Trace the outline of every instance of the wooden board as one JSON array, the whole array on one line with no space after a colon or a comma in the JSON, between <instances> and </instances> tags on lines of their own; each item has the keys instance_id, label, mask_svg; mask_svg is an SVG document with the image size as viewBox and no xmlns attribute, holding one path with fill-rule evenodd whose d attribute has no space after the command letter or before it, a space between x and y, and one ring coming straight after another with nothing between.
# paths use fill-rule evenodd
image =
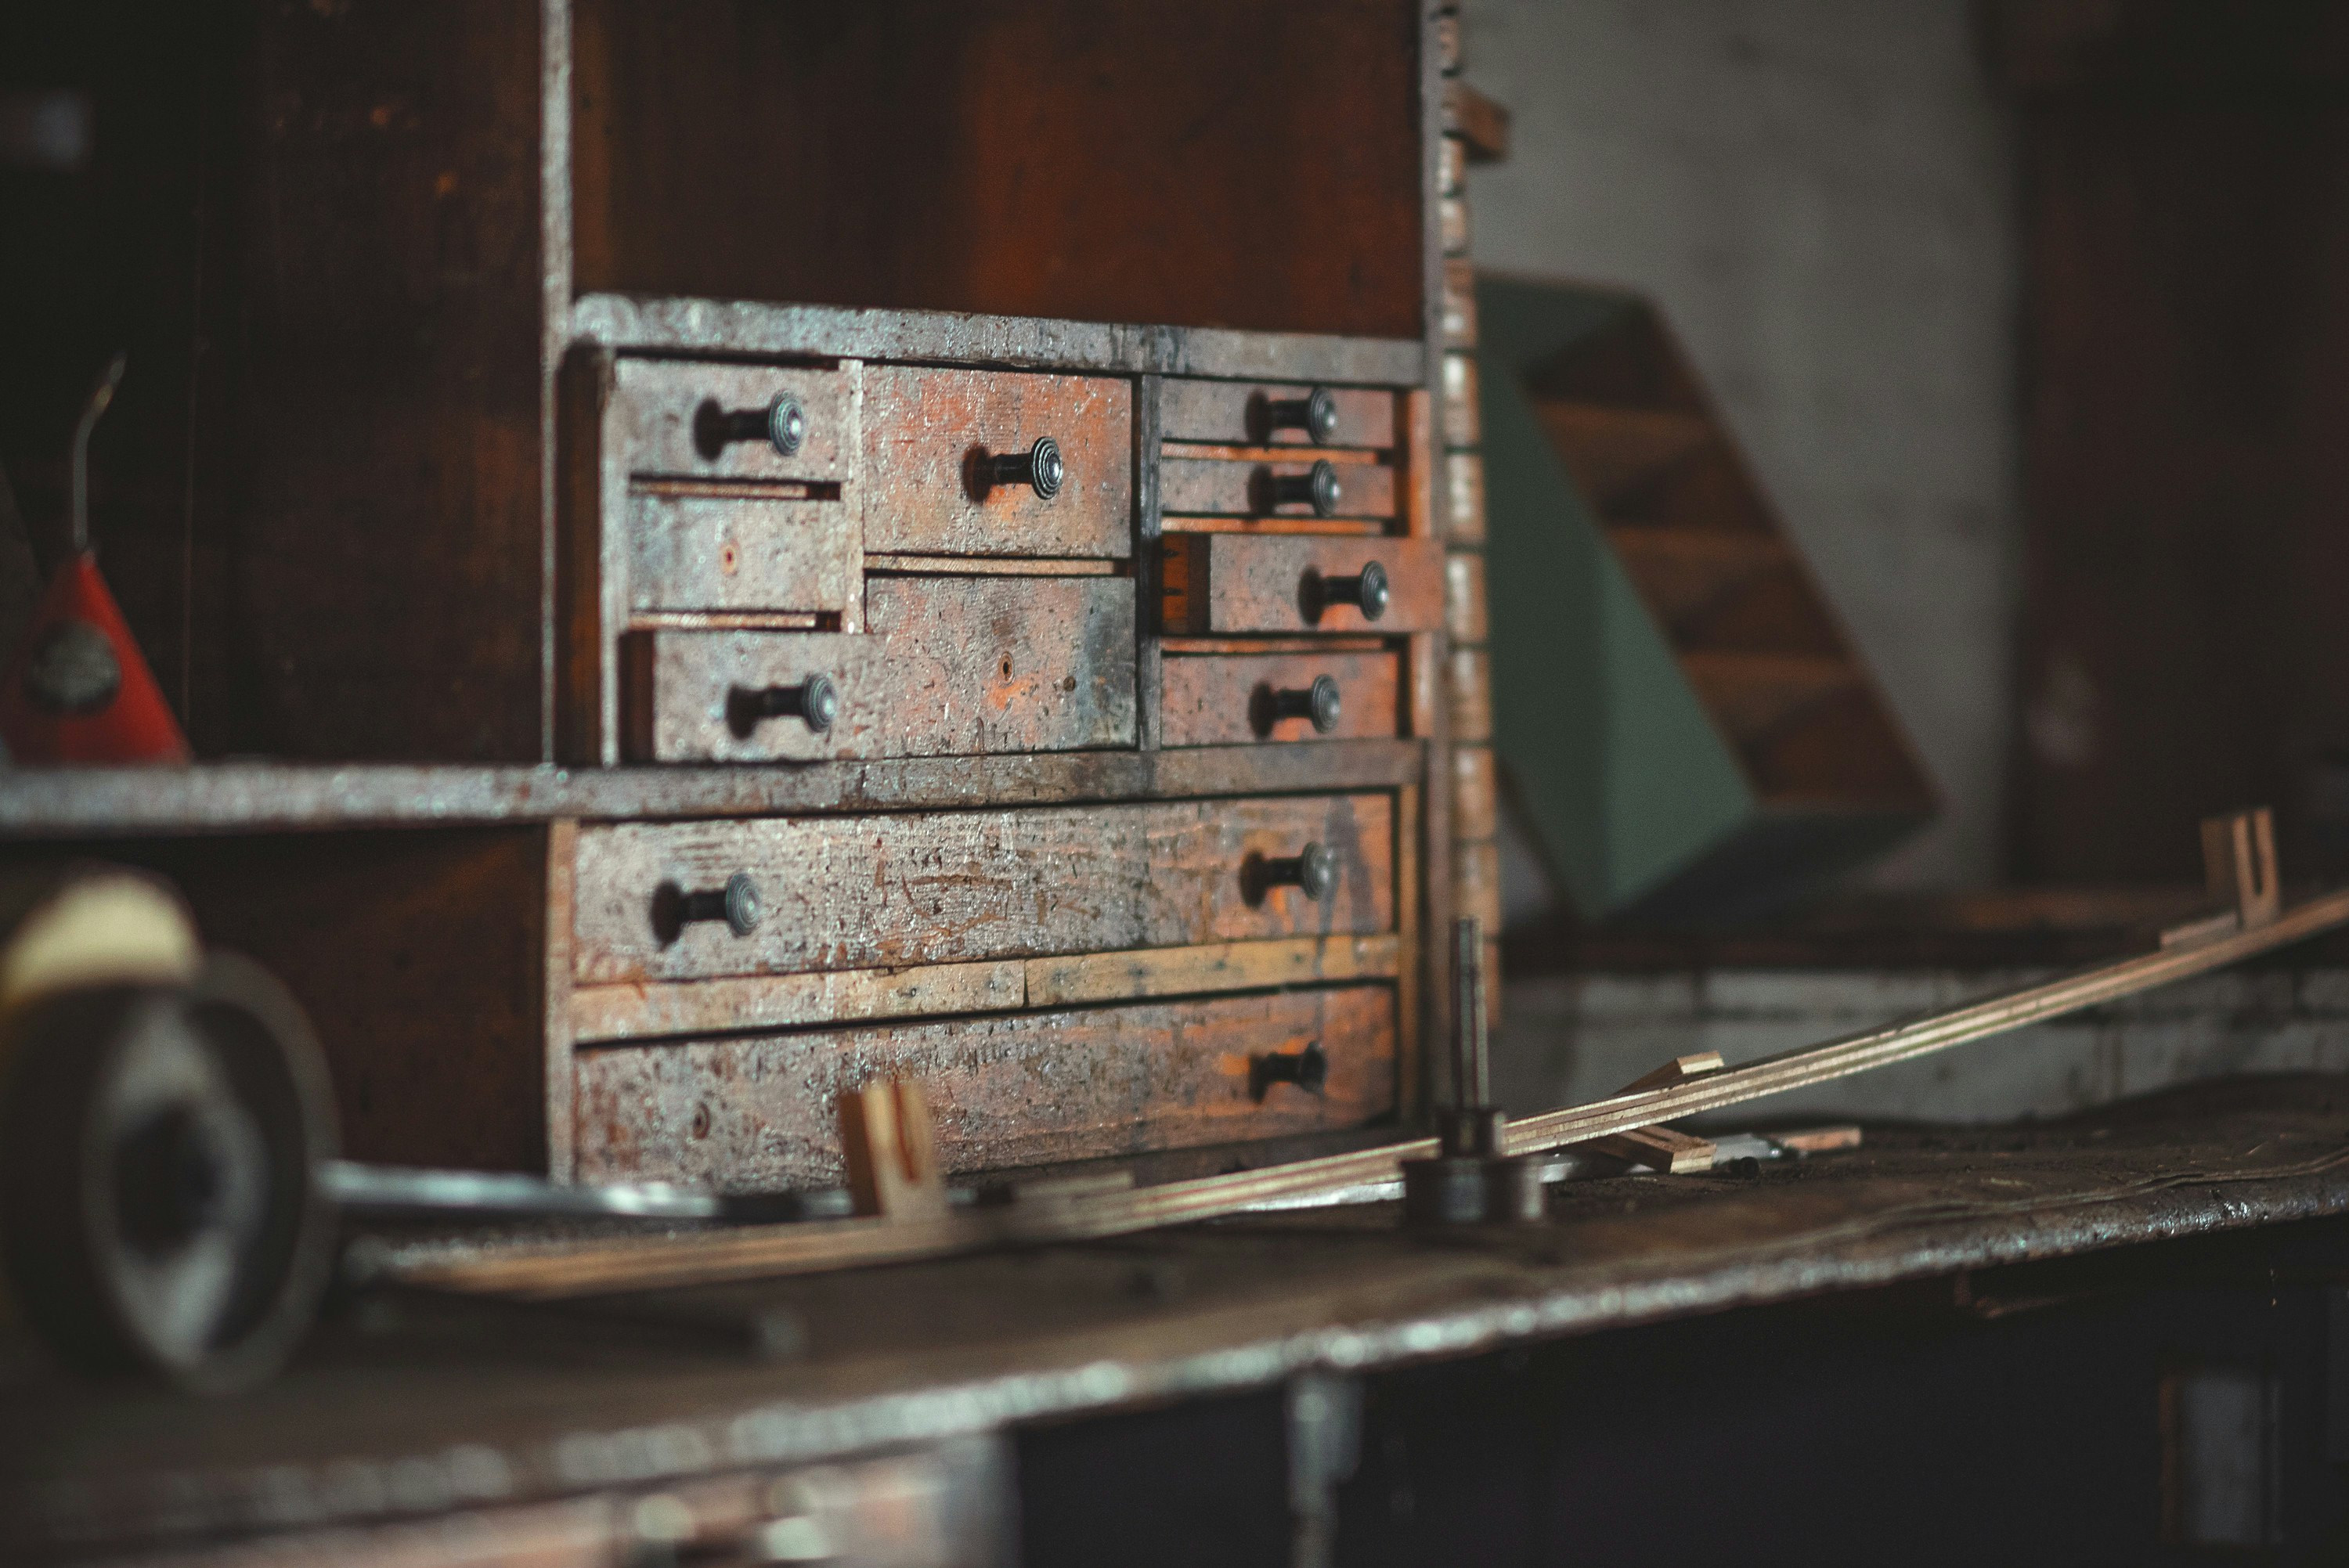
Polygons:
<instances>
[{"instance_id":1,"label":"wooden board","mask_svg":"<svg viewBox=\"0 0 2349 1568\"><path fill-rule=\"evenodd\" d=\"M658 1180L750 1189L836 1182L843 1172L832 1105L839 1092L878 1077L912 1077L921 1081L936 1119L937 1153L949 1171L990 1169L1359 1126L1394 1106L1394 992L1381 985L818 1032L587 1050L579 1057L576 1140L582 1180ZM1251 1057L1296 1052L1317 1043L1330 1060L1323 1093L1277 1083L1253 1093Z\"/></svg>"},{"instance_id":2,"label":"wooden board","mask_svg":"<svg viewBox=\"0 0 2349 1568\"><path fill-rule=\"evenodd\" d=\"M1444 562L1444 629L1454 645L1482 644L1486 638L1488 624L1485 582L1485 557L1480 554L1463 552L1449 555Z\"/></svg>"},{"instance_id":3,"label":"wooden board","mask_svg":"<svg viewBox=\"0 0 2349 1568\"><path fill-rule=\"evenodd\" d=\"M1306 401L1317 388L1308 386L1168 378L1162 391L1162 434L1166 440L1312 447L1382 449L1392 445L1395 426L1394 394L1379 389L1327 387L1338 418L1327 441L1316 442L1307 431L1292 428L1274 430L1270 419L1271 403Z\"/></svg>"},{"instance_id":4,"label":"wooden board","mask_svg":"<svg viewBox=\"0 0 2349 1568\"><path fill-rule=\"evenodd\" d=\"M1436 629L1440 619L1444 566L1441 542L1432 539L1345 539L1261 535L1169 533L1163 542L1164 629L1171 634L1270 634L1309 632L1396 634ZM1355 575L1373 561L1383 567L1390 582L1391 600L1381 617L1370 622L1352 605L1314 605L1308 598L1308 579Z\"/></svg>"},{"instance_id":5,"label":"wooden board","mask_svg":"<svg viewBox=\"0 0 2349 1568\"><path fill-rule=\"evenodd\" d=\"M1444 460L1449 535L1456 543L1480 543L1486 536L1484 460L1481 453L1456 451L1446 454Z\"/></svg>"},{"instance_id":6,"label":"wooden board","mask_svg":"<svg viewBox=\"0 0 2349 1568\"><path fill-rule=\"evenodd\" d=\"M1317 458L1301 455L1294 461L1240 460L1170 457L1161 460L1162 511L1167 514L1247 515L1314 518L1310 506L1301 502L1277 503L1272 490L1275 479L1307 477L1317 461L1330 461L1339 481L1340 500L1330 514L1334 517L1386 519L1396 512L1394 471L1383 464L1350 460L1361 454L1323 454Z\"/></svg>"},{"instance_id":7,"label":"wooden board","mask_svg":"<svg viewBox=\"0 0 2349 1568\"><path fill-rule=\"evenodd\" d=\"M920 578L872 579L866 585L864 634L758 632L646 632L627 638L623 674L624 742L630 759L667 762L881 758L1047 752L1132 745L1135 731L1133 583L1123 578ZM841 711L830 729L820 732L788 716L752 722L740 709L739 693L798 685L817 673L834 683Z\"/></svg>"},{"instance_id":8,"label":"wooden board","mask_svg":"<svg viewBox=\"0 0 2349 1568\"><path fill-rule=\"evenodd\" d=\"M1452 738L1455 744L1489 741L1493 728L1489 654L1482 648L1454 648L1448 655L1446 697L1449 707Z\"/></svg>"},{"instance_id":9,"label":"wooden board","mask_svg":"<svg viewBox=\"0 0 2349 1568\"><path fill-rule=\"evenodd\" d=\"M1385 794L681 824L615 824L581 829L577 885L577 975L582 984L920 965L1313 934L1371 934L1394 929L1392 803ZM655 922L663 886L685 892L721 889L737 872L755 879L766 913L755 932L738 937L721 921L690 923L667 942ZM1295 887L1258 887L1254 862L1297 854L1317 841L1337 860L1338 884L1318 903Z\"/></svg>"},{"instance_id":10,"label":"wooden board","mask_svg":"<svg viewBox=\"0 0 2349 1568\"><path fill-rule=\"evenodd\" d=\"M1164 746L1239 745L1263 741L1312 741L1393 736L1399 732L1399 656L1393 653L1361 654L1167 656L1163 662L1161 709ZM1274 717L1272 698L1275 692L1307 693L1320 676L1335 681L1340 693L1339 723L1327 735L1316 729L1309 717Z\"/></svg>"},{"instance_id":11,"label":"wooden board","mask_svg":"<svg viewBox=\"0 0 2349 1568\"><path fill-rule=\"evenodd\" d=\"M1460 745L1453 751L1453 835L1455 841L1476 841L1495 838L1498 826L1497 780L1494 748L1482 745Z\"/></svg>"},{"instance_id":12,"label":"wooden board","mask_svg":"<svg viewBox=\"0 0 2349 1568\"><path fill-rule=\"evenodd\" d=\"M878 552L1067 557L1124 557L1132 554L1132 386L1126 380L1008 372L871 366L864 373L864 445L858 484L866 550ZM983 458L1027 452L1043 436L1057 442L1066 469L1062 489L1048 500L1024 484L992 484L978 470Z\"/></svg>"},{"instance_id":13,"label":"wooden board","mask_svg":"<svg viewBox=\"0 0 2349 1568\"><path fill-rule=\"evenodd\" d=\"M709 489L637 488L631 490L626 521L628 602L632 610L710 610L843 612L863 593L862 554L855 516L837 500L808 500L736 497Z\"/></svg>"},{"instance_id":14,"label":"wooden board","mask_svg":"<svg viewBox=\"0 0 2349 1568\"><path fill-rule=\"evenodd\" d=\"M622 356L616 366L616 399L626 471L632 474L841 482L847 478L856 449L853 378L840 371ZM801 403L806 430L798 451L786 456L763 438L705 444L709 412L764 411L776 397L788 395Z\"/></svg>"}]
</instances>

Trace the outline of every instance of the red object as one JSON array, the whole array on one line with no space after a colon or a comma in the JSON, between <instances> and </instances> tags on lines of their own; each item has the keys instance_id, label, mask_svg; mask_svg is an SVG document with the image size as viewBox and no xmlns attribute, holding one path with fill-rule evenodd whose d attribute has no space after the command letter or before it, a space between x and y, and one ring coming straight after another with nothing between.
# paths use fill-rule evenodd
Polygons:
<instances>
[{"instance_id":1,"label":"red object","mask_svg":"<svg viewBox=\"0 0 2349 1568\"><path fill-rule=\"evenodd\" d=\"M36 606L27 635L0 681L0 732L13 761L20 764L186 762L191 755L183 735L88 552L78 552L57 573Z\"/></svg>"}]
</instances>

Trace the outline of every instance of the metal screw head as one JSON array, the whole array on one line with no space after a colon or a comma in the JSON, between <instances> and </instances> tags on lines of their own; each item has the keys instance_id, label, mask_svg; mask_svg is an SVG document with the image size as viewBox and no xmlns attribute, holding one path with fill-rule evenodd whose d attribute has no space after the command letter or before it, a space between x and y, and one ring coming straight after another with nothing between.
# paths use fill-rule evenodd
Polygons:
<instances>
[{"instance_id":1,"label":"metal screw head","mask_svg":"<svg viewBox=\"0 0 2349 1568\"><path fill-rule=\"evenodd\" d=\"M1364 619L1374 621L1380 618L1389 604L1391 594L1389 580L1381 565L1375 561L1364 565L1360 577L1359 607Z\"/></svg>"},{"instance_id":2,"label":"metal screw head","mask_svg":"<svg viewBox=\"0 0 2349 1568\"><path fill-rule=\"evenodd\" d=\"M110 642L98 626L77 617L60 620L43 635L26 667L23 682L26 696L35 707L55 717L87 716L103 709L115 697L121 685L121 669Z\"/></svg>"},{"instance_id":3,"label":"metal screw head","mask_svg":"<svg viewBox=\"0 0 2349 1568\"><path fill-rule=\"evenodd\" d=\"M762 903L757 883L748 873L738 872L730 878L724 889L724 913L729 928L738 936L746 936L757 929L763 916Z\"/></svg>"},{"instance_id":4,"label":"metal screw head","mask_svg":"<svg viewBox=\"0 0 2349 1568\"><path fill-rule=\"evenodd\" d=\"M809 676L802 684L801 696L801 715L810 729L818 733L828 732L838 716L839 699L835 685L823 674Z\"/></svg>"},{"instance_id":5,"label":"metal screw head","mask_svg":"<svg viewBox=\"0 0 2349 1568\"><path fill-rule=\"evenodd\" d=\"M1324 459L1315 462L1309 475L1311 509L1316 516L1325 517L1334 514L1341 501L1342 492L1335 467Z\"/></svg>"},{"instance_id":6,"label":"metal screw head","mask_svg":"<svg viewBox=\"0 0 2349 1568\"><path fill-rule=\"evenodd\" d=\"M1305 845L1299 859L1299 887L1309 898L1318 903L1325 901L1334 890L1338 873L1334 856L1317 841Z\"/></svg>"},{"instance_id":7,"label":"metal screw head","mask_svg":"<svg viewBox=\"0 0 2349 1568\"><path fill-rule=\"evenodd\" d=\"M796 454L802 446L807 434L807 418L801 403L792 393L778 394L768 409L767 431L770 441L780 454L787 457Z\"/></svg>"},{"instance_id":8,"label":"metal screw head","mask_svg":"<svg viewBox=\"0 0 2349 1568\"><path fill-rule=\"evenodd\" d=\"M1032 445L1030 455L1030 479L1031 487L1038 497L1049 500L1059 493L1064 481L1065 473L1063 459L1056 441L1051 437L1041 437Z\"/></svg>"},{"instance_id":9,"label":"metal screw head","mask_svg":"<svg viewBox=\"0 0 2349 1568\"><path fill-rule=\"evenodd\" d=\"M1314 387L1307 399L1305 426L1309 438L1317 444L1328 444L1337 431L1338 411L1333 395L1325 387Z\"/></svg>"},{"instance_id":10,"label":"metal screw head","mask_svg":"<svg viewBox=\"0 0 2349 1568\"><path fill-rule=\"evenodd\" d=\"M1316 732L1326 735L1335 730L1341 719L1341 697L1338 683L1328 675L1319 675L1314 679L1309 695L1311 723Z\"/></svg>"}]
</instances>

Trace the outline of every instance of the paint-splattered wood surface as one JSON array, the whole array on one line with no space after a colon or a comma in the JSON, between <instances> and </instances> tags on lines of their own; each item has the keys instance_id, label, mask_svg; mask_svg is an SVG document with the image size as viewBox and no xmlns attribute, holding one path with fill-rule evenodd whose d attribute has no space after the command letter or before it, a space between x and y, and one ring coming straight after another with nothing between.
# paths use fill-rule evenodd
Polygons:
<instances>
[{"instance_id":1,"label":"paint-splattered wood surface","mask_svg":"<svg viewBox=\"0 0 2349 1568\"><path fill-rule=\"evenodd\" d=\"M1337 539L1303 536L1169 533L1163 542L1164 627L1170 634L1291 634L1304 632L1394 634L1433 630L1439 626L1444 597L1444 558L1441 542L1431 538ZM1329 603L1321 586L1331 579L1356 578L1373 562L1384 572L1391 597L1375 620L1352 604Z\"/></svg>"},{"instance_id":2,"label":"paint-splattered wood surface","mask_svg":"<svg viewBox=\"0 0 2349 1568\"><path fill-rule=\"evenodd\" d=\"M1325 655L1287 654L1256 655L1195 655L1165 657L1163 662L1161 703L1164 746L1178 747L1390 737L1399 733L1399 655L1392 653L1347 653ZM1337 721L1326 731L1318 728L1311 716L1281 709L1279 696L1309 698L1316 680L1333 681L1340 696Z\"/></svg>"}]
</instances>

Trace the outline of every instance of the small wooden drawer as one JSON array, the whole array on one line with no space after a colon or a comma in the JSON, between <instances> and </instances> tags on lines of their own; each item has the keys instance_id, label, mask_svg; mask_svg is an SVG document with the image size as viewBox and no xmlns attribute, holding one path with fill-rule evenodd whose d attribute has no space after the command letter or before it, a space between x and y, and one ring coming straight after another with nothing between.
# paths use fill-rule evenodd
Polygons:
<instances>
[{"instance_id":1,"label":"small wooden drawer","mask_svg":"<svg viewBox=\"0 0 2349 1568\"><path fill-rule=\"evenodd\" d=\"M640 611L745 611L840 613L853 611L863 593L863 560L855 520L840 501L744 497L738 487L716 487L698 481L654 480L632 488L628 504L628 588L631 609Z\"/></svg>"},{"instance_id":2,"label":"small wooden drawer","mask_svg":"<svg viewBox=\"0 0 2349 1568\"><path fill-rule=\"evenodd\" d=\"M1293 458L1271 449L1251 455L1244 449L1228 449L1224 455L1168 455L1162 459L1160 470L1161 511L1167 515L1386 520L1396 514L1394 470L1364 453L1335 453L1318 458L1301 453Z\"/></svg>"},{"instance_id":3,"label":"small wooden drawer","mask_svg":"<svg viewBox=\"0 0 2349 1568\"><path fill-rule=\"evenodd\" d=\"M1372 985L833 1030L744 1036L585 1050L576 1058L574 1110L577 1179L588 1181L653 1180L743 1190L837 1183L843 1174L834 1109L839 1095L877 1076L906 1076L921 1083L936 1119L938 1155L950 1171L989 1170L1350 1128L1391 1113L1396 1103L1396 993ZM1319 1093L1280 1079L1263 1064L1313 1050L1325 1066Z\"/></svg>"},{"instance_id":4,"label":"small wooden drawer","mask_svg":"<svg viewBox=\"0 0 2349 1568\"><path fill-rule=\"evenodd\" d=\"M630 761L734 762L1029 753L1131 746L1136 738L1135 611L1131 578L874 578L865 584L863 634L759 631L640 631L623 641L622 689L624 749ZM806 691L814 676L829 683L838 711L822 730L789 711L772 712L769 692Z\"/></svg>"},{"instance_id":5,"label":"small wooden drawer","mask_svg":"<svg viewBox=\"0 0 2349 1568\"><path fill-rule=\"evenodd\" d=\"M1133 418L1131 385L1124 380L1024 373L867 366L864 374L862 469L858 491L866 551L877 553L1118 559L1132 555ZM1038 440L1050 438L1060 459L1057 488L991 477L995 459L1033 454Z\"/></svg>"},{"instance_id":6,"label":"small wooden drawer","mask_svg":"<svg viewBox=\"0 0 2349 1568\"><path fill-rule=\"evenodd\" d=\"M1229 445L1389 449L1397 445L1396 394L1386 390L1179 379L1168 379L1161 393L1161 429L1165 440ZM1317 397L1328 411L1317 427L1313 419Z\"/></svg>"},{"instance_id":7,"label":"small wooden drawer","mask_svg":"<svg viewBox=\"0 0 2349 1568\"><path fill-rule=\"evenodd\" d=\"M1394 929L1393 809L1390 796L1371 794L1259 799L1136 803L961 812L593 826L580 830L575 866L574 972L582 985L675 981L719 975L915 967L1035 955L1162 949L1283 937L1380 934ZM719 903L688 904L696 894L722 894L739 875L761 912L756 922L730 922ZM1319 845L1329 881L1318 899L1295 882L1308 845Z\"/></svg>"},{"instance_id":8,"label":"small wooden drawer","mask_svg":"<svg viewBox=\"0 0 2349 1568\"><path fill-rule=\"evenodd\" d=\"M840 371L633 358L618 361L616 397L627 470L636 474L823 482L837 493L856 448L853 394ZM771 438L779 399L784 406L785 434L796 431L796 441L788 452Z\"/></svg>"},{"instance_id":9,"label":"small wooden drawer","mask_svg":"<svg viewBox=\"0 0 2349 1568\"><path fill-rule=\"evenodd\" d=\"M1168 635L1322 633L1399 634L1432 630L1441 624L1444 601L1444 556L1441 542L1428 538L1351 538L1216 533L1168 533L1162 541L1162 627ZM1385 603L1375 615L1346 597L1362 595L1375 579L1384 581Z\"/></svg>"},{"instance_id":10,"label":"small wooden drawer","mask_svg":"<svg viewBox=\"0 0 2349 1568\"><path fill-rule=\"evenodd\" d=\"M1163 737L1167 747L1386 738L1400 732L1399 655L1390 651L1319 654L1177 654L1170 651L1163 661Z\"/></svg>"}]
</instances>

